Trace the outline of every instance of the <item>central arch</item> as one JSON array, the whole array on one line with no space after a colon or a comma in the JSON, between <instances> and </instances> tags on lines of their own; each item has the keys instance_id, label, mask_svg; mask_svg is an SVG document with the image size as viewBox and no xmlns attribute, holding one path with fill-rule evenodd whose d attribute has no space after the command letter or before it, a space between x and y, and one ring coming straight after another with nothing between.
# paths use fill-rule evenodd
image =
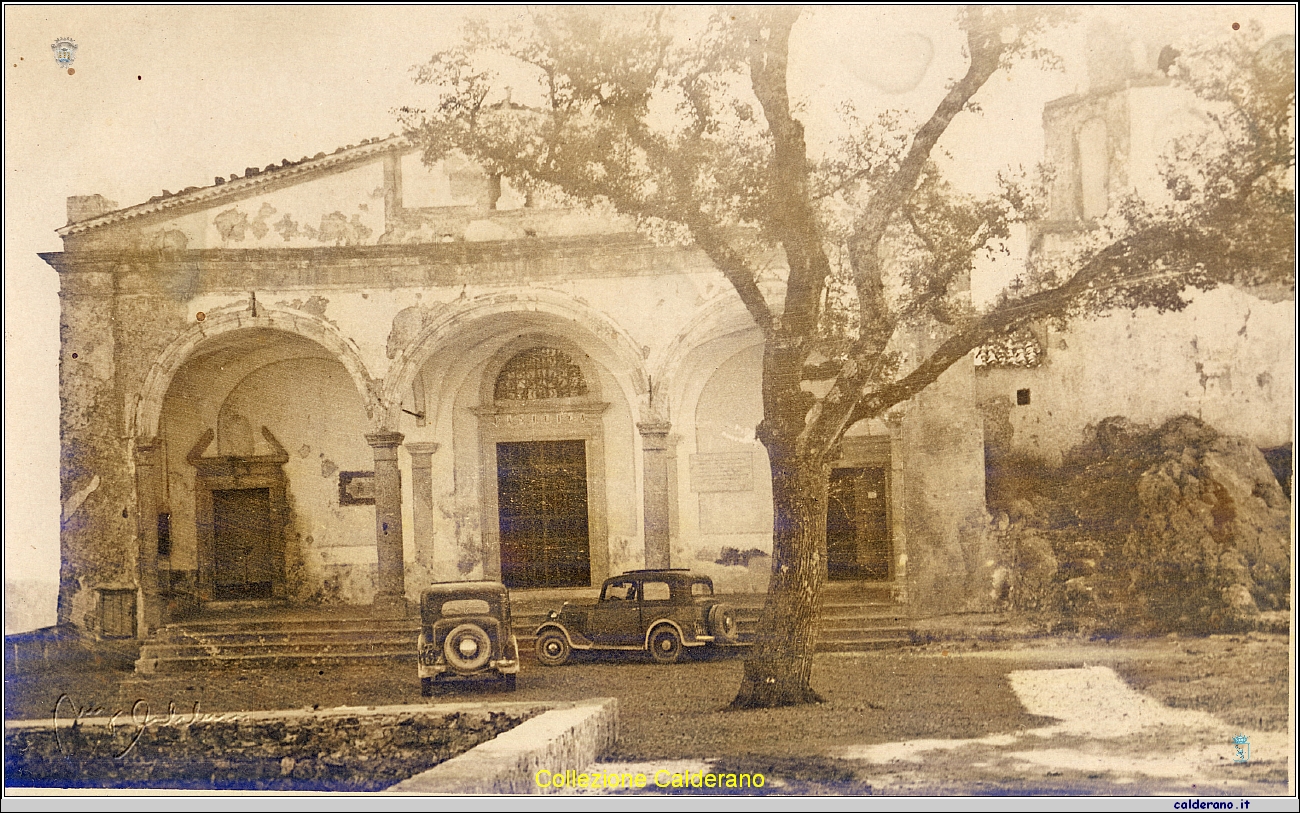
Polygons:
<instances>
[{"instance_id":1,"label":"central arch","mask_svg":"<svg viewBox=\"0 0 1300 813\"><path fill-rule=\"evenodd\" d=\"M610 404L601 398L600 375L591 358L563 337L542 332L518 336L501 347L484 365L478 414L483 478L481 490L485 551L489 552L488 572L495 572L508 587L578 587L600 582L608 571L605 431L603 415Z\"/></svg>"}]
</instances>

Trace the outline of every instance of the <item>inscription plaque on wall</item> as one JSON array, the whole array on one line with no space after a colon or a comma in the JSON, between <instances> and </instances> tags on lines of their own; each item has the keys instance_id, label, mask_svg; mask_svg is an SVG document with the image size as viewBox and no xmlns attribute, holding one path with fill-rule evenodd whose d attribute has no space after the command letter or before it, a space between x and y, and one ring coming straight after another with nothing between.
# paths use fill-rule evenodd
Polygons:
<instances>
[{"instance_id":1,"label":"inscription plaque on wall","mask_svg":"<svg viewBox=\"0 0 1300 813\"><path fill-rule=\"evenodd\" d=\"M723 453L703 453L690 455L691 491L699 493L722 492L742 492L754 490L752 451Z\"/></svg>"},{"instance_id":2,"label":"inscription plaque on wall","mask_svg":"<svg viewBox=\"0 0 1300 813\"><path fill-rule=\"evenodd\" d=\"M375 490L374 471L340 471L339 476L339 505L375 505Z\"/></svg>"}]
</instances>

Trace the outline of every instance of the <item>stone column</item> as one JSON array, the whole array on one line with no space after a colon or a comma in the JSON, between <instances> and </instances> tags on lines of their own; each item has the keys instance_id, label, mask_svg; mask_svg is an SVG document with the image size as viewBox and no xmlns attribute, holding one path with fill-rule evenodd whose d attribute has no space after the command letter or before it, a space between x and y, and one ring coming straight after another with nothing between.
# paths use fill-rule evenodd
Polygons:
<instances>
[{"instance_id":1,"label":"stone column","mask_svg":"<svg viewBox=\"0 0 1300 813\"><path fill-rule=\"evenodd\" d=\"M646 568L666 568L670 566L670 533L673 495L671 487L671 465L673 461L672 446L669 436L671 424L665 421L652 421L636 424L643 441L643 471L645 564Z\"/></svg>"},{"instance_id":2,"label":"stone column","mask_svg":"<svg viewBox=\"0 0 1300 813\"><path fill-rule=\"evenodd\" d=\"M364 436L374 450L375 464L374 482L376 526L376 542L378 565L378 589L374 604L378 608L405 611L404 560L402 528L401 486L396 447L401 445L404 435L396 432L380 432Z\"/></svg>"},{"instance_id":3,"label":"stone column","mask_svg":"<svg viewBox=\"0 0 1300 813\"><path fill-rule=\"evenodd\" d=\"M431 557L433 534L433 513L431 459L439 447L438 443L430 442L406 443L406 447L411 459L413 502L412 508L413 520L412 538L418 557L420 551L424 551L424 555Z\"/></svg>"},{"instance_id":4,"label":"stone column","mask_svg":"<svg viewBox=\"0 0 1300 813\"><path fill-rule=\"evenodd\" d=\"M137 509L137 530L138 542L137 575L141 599L138 604L137 633L139 637L149 637L164 621L158 569L158 516L161 505L161 479L164 475L161 443L156 439L137 440L135 447L135 462Z\"/></svg>"}]
</instances>

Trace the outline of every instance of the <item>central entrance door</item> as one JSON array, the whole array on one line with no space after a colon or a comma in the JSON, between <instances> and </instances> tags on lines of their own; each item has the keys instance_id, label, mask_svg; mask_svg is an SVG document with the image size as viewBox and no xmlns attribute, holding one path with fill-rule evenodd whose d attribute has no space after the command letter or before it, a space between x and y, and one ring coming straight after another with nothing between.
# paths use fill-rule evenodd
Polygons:
<instances>
[{"instance_id":1,"label":"central entrance door","mask_svg":"<svg viewBox=\"0 0 1300 813\"><path fill-rule=\"evenodd\" d=\"M564 440L497 443L498 499L502 581L508 588L588 586L591 582L585 440Z\"/></svg>"},{"instance_id":2,"label":"central entrance door","mask_svg":"<svg viewBox=\"0 0 1300 813\"><path fill-rule=\"evenodd\" d=\"M888 580L892 549L886 498L886 470L882 467L834 468L830 477L827 528L828 577L832 580Z\"/></svg>"},{"instance_id":3,"label":"central entrance door","mask_svg":"<svg viewBox=\"0 0 1300 813\"><path fill-rule=\"evenodd\" d=\"M270 489L266 488L212 490L214 546L214 593L217 600L267 599L272 598L275 560L271 542L272 526Z\"/></svg>"}]
</instances>

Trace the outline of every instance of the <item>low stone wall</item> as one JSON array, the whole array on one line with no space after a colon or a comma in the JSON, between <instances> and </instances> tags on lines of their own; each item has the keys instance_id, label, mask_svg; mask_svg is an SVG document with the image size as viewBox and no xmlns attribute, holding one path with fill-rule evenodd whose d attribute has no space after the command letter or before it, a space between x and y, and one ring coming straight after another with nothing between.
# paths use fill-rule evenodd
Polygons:
<instances>
[{"instance_id":1,"label":"low stone wall","mask_svg":"<svg viewBox=\"0 0 1300 813\"><path fill-rule=\"evenodd\" d=\"M548 704L530 703L434 705L430 706L344 707L336 709L246 712L217 715L174 709L163 715L136 708L101 717L108 712L62 705L51 719L5 722L5 781L9 787L202 789L310 791L379 791L479 745L544 711Z\"/></svg>"},{"instance_id":2,"label":"low stone wall","mask_svg":"<svg viewBox=\"0 0 1300 813\"><path fill-rule=\"evenodd\" d=\"M430 794L534 794L544 792L533 777L542 770L558 773L584 770L615 745L618 734L617 700L603 697L552 709L465 753L389 788L389 792Z\"/></svg>"}]
</instances>

